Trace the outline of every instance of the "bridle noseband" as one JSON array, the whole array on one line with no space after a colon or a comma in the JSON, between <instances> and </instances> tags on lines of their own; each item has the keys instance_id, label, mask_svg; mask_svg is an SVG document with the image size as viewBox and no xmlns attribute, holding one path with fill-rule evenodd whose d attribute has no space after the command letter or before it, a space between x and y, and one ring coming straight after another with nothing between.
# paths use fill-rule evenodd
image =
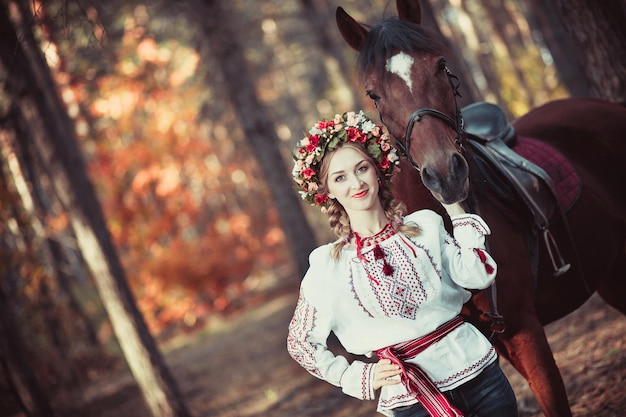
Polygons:
<instances>
[{"instance_id":1,"label":"bridle noseband","mask_svg":"<svg viewBox=\"0 0 626 417\"><path fill-rule=\"evenodd\" d=\"M412 167L419 172L420 168L413 159L410 154L410 137L415 123L421 121L423 116L431 116L441 120L457 132L457 136L455 142L456 147L460 150L463 148L463 141L464 121L457 102L456 98L461 96L458 90L460 85L460 81L458 77L451 72L446 66L444 69L453 91L455 104L455 112L456 120L454 120L444 113L438 110L430 108L421 108L412 113L408 122L404 139L404 143L395 136L395 140L397 147L406 158Z\"/></svg>"}]
</instances>

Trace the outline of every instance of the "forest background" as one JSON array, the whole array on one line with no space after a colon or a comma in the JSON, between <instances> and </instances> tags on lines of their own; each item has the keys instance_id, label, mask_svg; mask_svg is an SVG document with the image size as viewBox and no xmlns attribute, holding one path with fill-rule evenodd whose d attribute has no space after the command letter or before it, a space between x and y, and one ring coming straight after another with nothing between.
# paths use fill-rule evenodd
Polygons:
<instances>
[{"instance_id":1,"label":"forest background","mask_svg":"<svg viewBox=\"0 0 626 417\"><path fill-rule=\"evenodd\" d=\"M115 318L118 304L106 300L110 283L125 310L138 314L139 340L155 340L160 349L177 346L208 329L227 326L230 319L281 294L294 292L306 267L309 250L331 239L324 216L316 209L304 206L290 187L291 149L316 119L359 108L376 115L361 88L354 67L356 54L341 39L334 20L335 7L341 5L360 21L372 23L395 13L395 5L387 0L213 1L2 1L0 90L1 252L2 367L0 371L0 416L12 416L21 406L37 416L37 399L23 399L40 390L44 402L58 403L77 388L132 364ZM462 79L462 104L484 100L500 104L512 119L549 100L571 96L594 96L625 103L624 4L607 0L599 11L619 11L608 18L586 13L590 32L604 26L622 27L617 54L611 55L612 44L600 49L591 73L585 51L573 38L575 13L568 15L560 3L541 0L422 0L424 25L442 33L451 43L450 68ZM20 43L25 55L39 89L32 103L18 101L12 71L18 67ZM28 117L38 100L48 103L50 130L40 109L41 127ZM111 282L98 278L99 264L90 262L97 247L103 263L111 264ZM22 350L25 369L16 369L10 355ZM19 382L30 372L37 390L20 387ZM585 12L585 2L570 2L570 8ZM37 68L33 46L44 59Z\"/></svg>"}]
</instances>

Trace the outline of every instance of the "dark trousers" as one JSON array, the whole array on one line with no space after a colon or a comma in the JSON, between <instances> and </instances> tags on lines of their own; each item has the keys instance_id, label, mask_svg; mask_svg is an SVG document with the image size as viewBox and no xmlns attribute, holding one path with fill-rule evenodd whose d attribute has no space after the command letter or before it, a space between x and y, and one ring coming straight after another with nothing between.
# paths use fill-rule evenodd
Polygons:
<instances>
[{"instance_id":1,"label":"dark trousers","mask_svg":"<svg viewBox=\"0 0 626 417\"><path fill-rule=\"evenodd\" d=\"M454 389L444 393L452 404L463 412L466 417L518 417L517 402L512 387L496 361L483 370L477 377ZM402 407L393 410L394 417L428 417L429 415L419 403L408 407Z\"/></svg>"}]
</instances>

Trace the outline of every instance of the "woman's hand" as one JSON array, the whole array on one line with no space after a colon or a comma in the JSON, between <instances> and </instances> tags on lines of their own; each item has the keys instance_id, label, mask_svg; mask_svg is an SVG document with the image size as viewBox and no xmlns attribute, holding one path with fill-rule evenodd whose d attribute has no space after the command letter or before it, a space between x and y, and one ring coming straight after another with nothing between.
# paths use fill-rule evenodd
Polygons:
<instances>
[{"instance_id":1,"label":"woman's hand","mask_svg":"<svg viewBox=\"0 0 626 417\"><path fill-rule=\"evenodd\" d=\"M461 204L457 202L458 203L449 204L451 205L441 203L443 204L442 205L447 212L449 216L452 216L466 213Z\"/></svg>"},{"instance_id":2,"label":"woman's hand","mask_svg":"<svg viewBox=\"0 0 626 417\"><path fill-rule=\"evenodd\" d=\"M402 372L399 366L394 364L388 359L383 359L376 363L374 370L374 376L373 387L375 391L383 386L394 385L400 383L401 379L397 376L401 374Z\"/></svg>"},{"instance_id":3,"label":"woman's hand","mask_svg":"<svg viewBox=\"0 0 626 417\"><path fill-rule=\"evenodd\" d=\"M442 196L439 194L431 190L431 193L434 197L444 208L447 212L449 216L452 216L466 213L460 202L449 204L444 204L442 201Z\"/></svg>"}]
</instances>

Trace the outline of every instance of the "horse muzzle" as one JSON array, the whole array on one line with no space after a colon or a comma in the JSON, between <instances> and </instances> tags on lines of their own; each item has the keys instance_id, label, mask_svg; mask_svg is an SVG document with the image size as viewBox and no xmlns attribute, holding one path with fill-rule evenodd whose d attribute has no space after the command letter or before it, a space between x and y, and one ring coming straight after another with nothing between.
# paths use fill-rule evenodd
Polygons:
<instances>
[{"instance_id":1,"label":"horse muzzle","mask_svg":"<svg viewBox=\"0 0 626 417\"><path fill-rule=\"evenodd\" d=\"M438 170L429 165L424 165L420 172L421 178L424 184L431 192L439 202L446 204L450 204L462 201L466 199L469 193L469 168L466 160L460 153L455 152L449 159L446 169L442 170Z\"/></svg>"}]
</instances>

